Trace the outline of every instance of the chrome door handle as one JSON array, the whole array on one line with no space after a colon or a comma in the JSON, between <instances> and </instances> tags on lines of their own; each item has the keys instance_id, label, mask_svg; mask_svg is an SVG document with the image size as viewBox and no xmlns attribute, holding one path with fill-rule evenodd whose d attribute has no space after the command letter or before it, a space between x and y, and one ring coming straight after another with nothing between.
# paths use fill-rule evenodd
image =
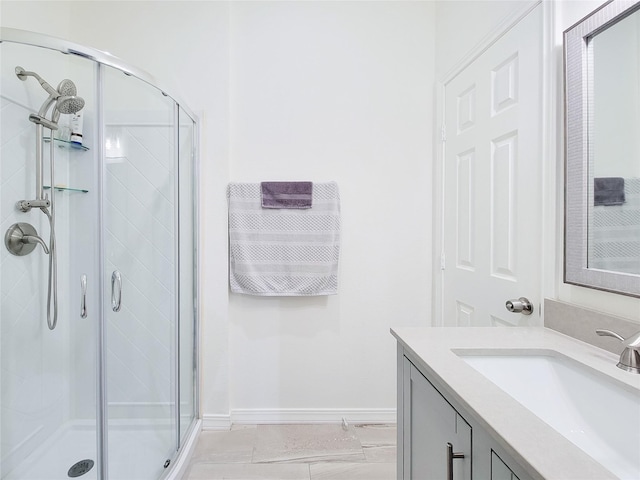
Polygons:
<instances>
[{"instance_id":1,"label":"chrome door handle","mask_svg":"<svg viewBox=\"0 0 640 480\"><path fill-rule=\"evenodd\" d=\"M515 313L521 313L524 315L530 315L533 311L533 306L529 300L523 296L517 299L508 300L505 305L506 309L510 312Z\"/></svg>"},{"instance_id":2,"label":"chrome door handle","mask_svg":"<svg viewBox=\"0 0 640 480\"><path fill-rule=\"evenodd\" d=\"M86 303L87 287L87 277L84 273L81 277L81 311L80 315L83 319L87 317L87 307Z\"/></svg>"},{"instance_id":3,"label":"chrome door handle","mask_svg":"<svg viewBox=\"0 0 640 480\"><path fill-rule=\"evenodd\" d=\"M119 312L121 308L122 292L122 280L121 275L119 271L115 270L112 274L111 281L111 298L112 310L115 312Z\"/></svg>"},{"instance_id":4,"label":"chrome door handle","mask_svg":"<svg viewBox=\"0 0 640 480\"><path fill-rule=\"evenodd\" d=\"M462 453L453 453L453 445L449 442L447 442L447 480L453 480L453 459L462 459L466 456Z\"/></svg>"}]
</instances>

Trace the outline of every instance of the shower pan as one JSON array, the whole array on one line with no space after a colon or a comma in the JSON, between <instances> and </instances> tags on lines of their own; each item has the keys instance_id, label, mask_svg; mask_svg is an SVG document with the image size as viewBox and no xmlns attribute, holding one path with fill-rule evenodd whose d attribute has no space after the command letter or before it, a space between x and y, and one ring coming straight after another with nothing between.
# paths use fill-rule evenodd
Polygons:
<instances>
[{"instance_id":1,"label":"shower pan","mask_svg":"<svg viewBox=\"0 0 640 480\"><path fill-rule=\"evenodd\" d=\"M197 397L198 356L197 347L197 119L183 103L158 86L154 78L108 54L73 43L25 31L0 28L0 230L6 237L0 256L0 480L40 480L74 478L108 480L138 480L175 478L199 428ZM69 133L82 127L82 136L72 142Z\"/></svg>"}]
</instances>

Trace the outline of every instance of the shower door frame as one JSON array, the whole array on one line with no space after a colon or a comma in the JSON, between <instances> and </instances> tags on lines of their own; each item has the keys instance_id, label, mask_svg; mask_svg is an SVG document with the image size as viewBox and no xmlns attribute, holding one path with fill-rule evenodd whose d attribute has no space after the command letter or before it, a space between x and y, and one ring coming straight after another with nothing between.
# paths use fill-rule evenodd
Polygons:
<instances>
[{"instance_id":1,"label":"shower door frame","mask_svg":"<svg viewBox=\"0 0 640 480\"><path fill-rule=\"evenodd\" d=\"M200 251L199 246L199 169L199 119L184 103L161 87L158 81L143 70L130 66L116 57L105 52L61 39L23 30L0 27L0 42L20 44L57 51L82 57L94 62L96 73L96 112L99 123L96 133L97 149L100 164L97 171L99 189L98 202L98 241L99 267L97 277L99 297L97 302L99 310L96 345L97 404L96 409L97 475L99 480L106 480L108 476L108 452L107 437L108 433L106 355L106 302L104 293L105 279L104 197L106 176L105 161L106 156L103 93L103 66L111 67L121 71L128 76L133 76L155 88L174 102L174 138L179 140L180 118L181 110L193 121L192 155L187 161L192 162L191 194L193 222L193 343L194 394L193 407L195 416L188 428L185 440L191 437L201 417L200 406L200 390L199 295L200 291L199 278ZM176 404L174 409L176 433L175 439L176 451L172 460L177 459L181 450L188 441L182 442L180 427L180 363L180 281L180 245L179 212L180 202L176 202L174 215L176 222L174 249L176 253L175 273L176 283L176 299L174 307L175 323L175 361L172 367L175 375L174 396ZM175 185L179 187L180 147L176 142L174 155ZM175 462L160 478L169 478L180 465ZM179 189L175 189L175 198L179 198Z\"/></svg>"}]
</instances>

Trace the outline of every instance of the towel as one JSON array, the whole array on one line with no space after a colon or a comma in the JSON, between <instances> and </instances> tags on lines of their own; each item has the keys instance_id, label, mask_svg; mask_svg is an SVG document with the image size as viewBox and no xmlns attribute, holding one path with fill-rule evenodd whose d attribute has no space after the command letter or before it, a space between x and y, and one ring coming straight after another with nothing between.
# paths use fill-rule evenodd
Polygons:
<instances>
[{"instance_id":1,"label":"towel","mask_svg":"<svg viewBox=\"0 0 640 480\"><path fill-rule=\"evenodd\" d=\"M598 206L602 205L606 206L617 205L621 205L625 203L624 178L618 177L602 177L600 178L594 178L594 206Z\"/></svg>"},{"instance_id":2,"label":"towel","mask_svg":"<svg viewBox=\"0 0 640 480\"><path fill-rule=\"evenodd\" d=\"M283 209L261 208L261 185L257 183L233 183L228 186L230 284L231 292L263 296L305 296L337 294L338 280L338 264L340 244L340 210L338 186L335 182L313 184L312 207L307 209Z\"/></svg>"},{"instance_id":3,"label":"towel","mask_svg":"<svg viewBox=\"0 0 640 480\"><path fill-rule=\"evenodd\" d=\"M636 275L640 274L640 178L628 177L624 179L624 193L625 203L617 206L594 206L588 231L588 243L589 247L588 262L589 268L621 272Z\"/></svg>"},{"instance_id":4,"label":"towel","mask_svg":"<svg viewBox=\"0 0 640 480\"><path fill-rule=\"evenodd\" d=\"M311 208L312 204L312 182L261 182L261 188L262 208L283 208L302 209Z\"/></svg>"}]
</instances>

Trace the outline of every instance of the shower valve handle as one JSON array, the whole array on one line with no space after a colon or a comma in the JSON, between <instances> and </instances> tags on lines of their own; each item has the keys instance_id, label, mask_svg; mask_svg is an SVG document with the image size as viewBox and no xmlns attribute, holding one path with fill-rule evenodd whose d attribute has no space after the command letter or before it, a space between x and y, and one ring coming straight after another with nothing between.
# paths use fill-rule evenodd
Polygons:
<instances>
[{"instance_id":1,"label":"shower valve handle","mask_svg":"<svg viewBox=\"0 0 640 480\"><path fill-rule=\"evenodd\" d=\"M46 244L42 238L36 235L24 235L21 240L22 243L29 244L37 244L41 245L46 255L50 253L49 249Z\"/></svg>"},{"instance_id":2,"label":"shower valve handle","mask_svg":"<svg viewBox=\"0 0 640 480\"><path fill-rule=\"evenodd\" d=\"M38 244L42 246L45 254L50 254L49 249L41 237L39 237L34 227L28 223L18 222L9 227L5 235L5 245L12 255L23 256L32 252Z\"/></svg>"}]
</instances>

